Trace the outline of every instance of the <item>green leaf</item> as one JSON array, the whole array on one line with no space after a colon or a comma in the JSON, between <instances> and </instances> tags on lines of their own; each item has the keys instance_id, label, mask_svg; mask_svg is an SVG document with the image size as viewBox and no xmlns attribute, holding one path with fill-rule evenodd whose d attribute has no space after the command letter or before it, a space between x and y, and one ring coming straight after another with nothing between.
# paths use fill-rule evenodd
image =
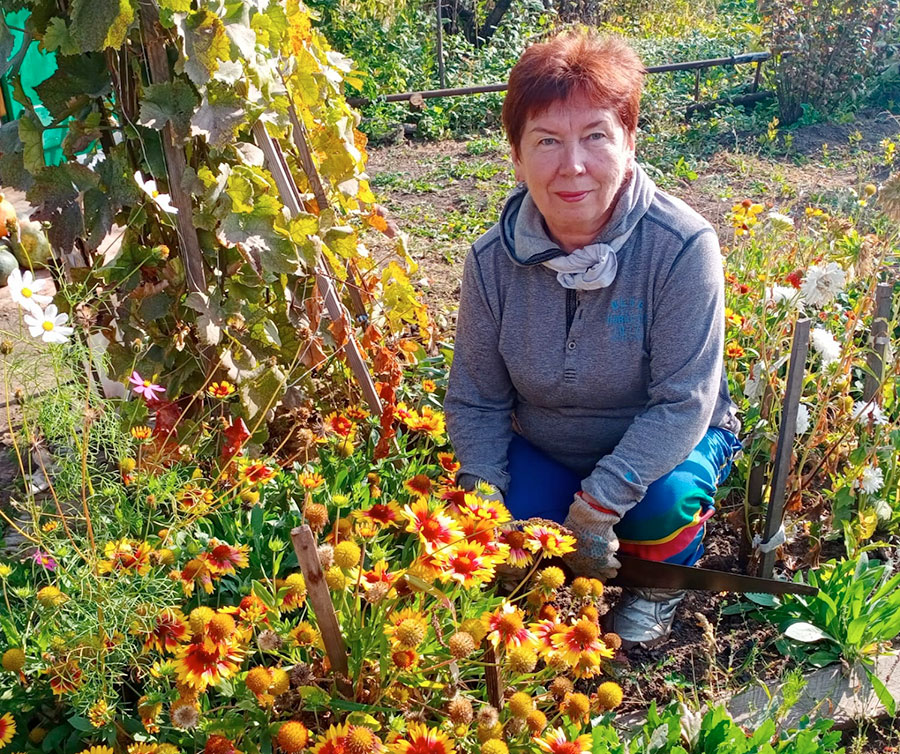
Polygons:
<instances>
[{"instance_id":1,"label":"green leaf","mask_svg":"<svg viewBox=\"0 0 900 754\"><path fill-rule=\"evenodd\" d=\"M816 626L807 622L799 621L790 625L783 631L784 635L791 639L804 643L811 643L823 640L834 640L825 632Z\"/></svg>"},{"instance_id":2,"label":"green leaf","mask_svg":"<svg viewBox=\"0 0 900 754\"><path fill-rule=\"evenodd\" d=\"M87 167L75 162L70 162L55 166L45 167L35 173L35 180L26 197L30 203L36 206L40 205L59 206L72 202L80 192L95 188L99 185L99 176Z\"/></svg>"},{"instance_id":3,"label":"green leaf","mask_svg":"<svg viewBox=\"0 0 900 754\"><path fill-rule=\"evenodd\" d=\"M808 656L807 659L810 664L816 667L824 667L840 660L840 653L833 650L821 650L813 653Z\"/></svg>"},{"instance_id":4,"label":"green leaf","mask_svg":"<svg viewBox=\"0 0 900 754\"><path fill-rule=\"evenodd\" d=\"M191 122L197 103L197 98L192 88L182 79L175 80L145 87L140 107L139 124L161 131L167 123L171 123L176 135L179 139L185 139L189 135Z\"/></svg>"},{"instance_id":5,"label":"green leaf","mask_svg":"<svg viewBox=\"0 0 900 754\"><path fill-rule=\"evenodd\" d=\"M34 175L46 166L43 148L43 127L35 115L24 111L20 116L18 122L18 134L23 147L24 168Z\"/></svg>"},{"instance_id":6,"label":"green leaf","mask_svg":"<svg viewBox=\"0 0 900 754\"><path fill-rule=\"evenodd\" d=\"M287 386L287 381L282 371L277 367L268 367L253 383L245 383L241 385L242 404L248 409L248 422L252 424L259 416L261 412L271 411L284 394Z\"/></svg>"},{"instance_id":7,"label":"green leaf","mask_svg":"<svg viewBox=\"0 0 900 754\"><path fill-rule=\"evenodd\" d=\"M270 590L258 580L254 580L252 583L252 591L267 607L274 609L276 605L275 604L274 598Z\"/></svg>"},{"instance_id":8,"label":"green leaf","mask_svg":"<svg viewBox=\"0 0 900 754\"><path fill-rule=\"evenodd\" d=\"M72 22L71 35L84 51L99 51L109 47L117 48L121 46L135 17L135 8L129 0L73 0L70 10L70 15Z\"/></svg>"},{"instance_id":9,"label":"green leaf","mask_svg":"<svg viewBox=\"0 0 900 754\"><path fill-rule=\"evenodd\" d=\"M258 43L273 50L281 50L284 38L288 31L289 25L283 7L278 3L270 3L265 12L254 14L251 20L251 28L255 31Z\"/></svg>"},{"instance_id":10,"label":"green leaf","mask_svg":"<svg viewBox=\"0 0 900 754\"><path fill-rule=\"evenodd\" d=\"M139 309L141 315L146 321L151 322L158 319L162 319L170 313L173 301L171 297L165 293L161 292L147 297L141 301Z\"/></svg>"},{"instance_id":11,"label":"green leaf","mask_svg":"<svg viewBox=\"0 0 900 754\"><path fill-rule=\"evenodd\" d=\"M76 715L69 718L70 725L80 731L90 731L94 729L90 721L86 718Z\"/></svg>"},{"instance_id":12,"label":"green leaf","mask_svg":"<svg viewBox=\"0 0 900 754\"><path fill-rule=\"evenodd\" d=\"M774 607L780 604L777 595L766 593L746 593L744 596L753 603L765 607Z\"/></svg>"},{"instance_id":13,"label":"green leaf","mask_svg":"<svg viewBox=\"0 0 900 754\"><path fill-rule=\"evenodd\" d=\"M58 68L53 75L40 84L35 89L42 102L55 120L59 120L65 116L89 105L91 101L109 95L112 89L109 73L104 56L99 54L88 54L57 58Z\"/></svg>"},{"instance_id":14,"label":"green leaf","mask_svg":"<svg viewBox=\"0 0 900 754\"><path fill-rule=\"evenodd\" d=\"M191 0L159 0L159 5L161 9L167 10L172 12L185 13L191 10Z\"/></svg>"},{"instance_id":15,"label":"green leaf","mask_svg":"<svg viewBox=\"0 0 900 754\"><path fill-rule=\"evenodd\" d=\"M195 85L202 86L208 82L211 76L218 68L219 62L230 59L230 43L222 20L215 14L206 9L188 14L180 26L180 31L184 40L185 56L184 71Z\"/></svg>"},{"instance_id":16,"label":"green leaf","mask_svg":"<svg viewBox=\"0 0 900 754\"><path fill-rule=\"evenodd\" d=\"M277 234L273 228L271 217L248 214L230 214L219 228L219 239L225 244L231 246L240 246L253 260L259 274L299 274L302 270L302 265L291 242L287 239Z\"/></svg>"},{"instance_id":17,"label":"green leaf","mask_svg":"<svg viewBox=\"0 0 900 754\"><path fill-rule=\"evenodd\" d=\"M81 53L81 48L72 35L70 29L63 18L53 17L50 21L43 37L41 45L44 50L50 52L56 52L60 55L65 56L73 56Z\"/></svg>"},{"instance_id":18,"label":"green leaf","mask_svg":"<svg viewBox=\"0 0 900 754\"><path fill-rule=\"evenodd\" d=\"M205 96L199 108L190 118L191 134L203 136L209 144L215 147L223 148L233 143L238 130L246 120L247 115L241 104L236 101L225 101L211 104Z\"/></svg>"},{"instance_id":19,"label":"green leaf","mask_svg":"<svg viewBox=\"0 0 900 754\"><path fill-rule=\"evenodd\" d=\"M354 230L349 226L337 226L330 229L326 234L324 240L329 249L346 259L353 259L357 254L357 239Z\"/></svg>"},{"instance_id":20,"label":"green leaf","mask_svg":"<svg viewBox=\"0 0 900 754\"><path fill-rule=\"evenodd\" d=\"M896 714L896 701L881 679L870 669L866 668L869 679L878 698L881 703L892 717Z\"/></svg>"}]
</instances>

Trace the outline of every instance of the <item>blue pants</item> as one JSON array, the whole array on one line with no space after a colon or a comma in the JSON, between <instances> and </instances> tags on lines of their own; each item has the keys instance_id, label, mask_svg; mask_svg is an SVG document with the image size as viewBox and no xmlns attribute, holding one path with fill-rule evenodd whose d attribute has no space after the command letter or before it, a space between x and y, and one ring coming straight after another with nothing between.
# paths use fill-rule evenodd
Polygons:
<instances>
[{"instance_id":1,"label":"blue pants","mask_svg":"<svg viewBox=\"0 0 900 754\"><path fill-rule=\"evenodd\" d=\"M696 564L704 552L702 541L705 531L705 521L713 515L716 488L729 474L734 457L742 447L736 436L730 431L714 427L708 431L685 461L650 485L644 498L627 512L615 528L622 553L646 559L688 565ZM508 453L508 468L511 480L505 503L515 519L538 517L563 522L576 492L581 489L582 477L548 456L518 434L514 434Z\"/></svg>"}]
</instances>

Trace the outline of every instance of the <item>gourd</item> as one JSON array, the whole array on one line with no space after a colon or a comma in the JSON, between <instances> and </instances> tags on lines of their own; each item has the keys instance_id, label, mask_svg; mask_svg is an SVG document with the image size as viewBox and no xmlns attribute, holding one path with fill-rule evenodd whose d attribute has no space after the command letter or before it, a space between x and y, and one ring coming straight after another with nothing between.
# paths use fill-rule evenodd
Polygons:
<instances>
[{"instance_id":1,"label":"gourd","mask_svg":"<svg viewBox=\"0 0 900 754\"><path fill-rule=\"evenodd\" d=\"M0 286L6 286L11 273L16 269L18 269L18 262L13 254L5 248L0 248Z\"/></svg>"},{"instance_id":2,"label":"gourd","mask_svg":"<svg viewBox=\"0 0 900 754\"><path fill-rule=\"evenodd\" d=\"M21 248L14 247L14 251L19 262L23 267L35 269L45 267L52 257L52 249L40 223L22 219L19 223L19 240Z\"/></svg>"},{"instance_id":3,"label":"gourd","mask_svg":"<svg viewBox=\"0 0 900 754\"><path fill-rule=\"evenodd\" d=\"M16 211L13 205L0 193L0 239L9 235L10 231L8 223L15 225L17 221Z\"/></svg>"}]
</instances>

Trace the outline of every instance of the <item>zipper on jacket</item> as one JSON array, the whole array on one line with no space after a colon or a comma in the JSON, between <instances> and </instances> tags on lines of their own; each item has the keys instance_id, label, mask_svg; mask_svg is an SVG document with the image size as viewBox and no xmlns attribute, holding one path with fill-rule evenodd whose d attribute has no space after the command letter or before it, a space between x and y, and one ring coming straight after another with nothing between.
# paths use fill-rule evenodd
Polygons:
<instances>
[{"instance_id":1,"label":"zipper on jacket","mask_svg":"<svg viewBox=\"0 0 900 754\"><path fill-rule=\"evenodd\" d=\"M577 291L573 289L566 289L566 336L568 339L569 332L574 319L577 308Z\"/></svg>"}]
</instances>

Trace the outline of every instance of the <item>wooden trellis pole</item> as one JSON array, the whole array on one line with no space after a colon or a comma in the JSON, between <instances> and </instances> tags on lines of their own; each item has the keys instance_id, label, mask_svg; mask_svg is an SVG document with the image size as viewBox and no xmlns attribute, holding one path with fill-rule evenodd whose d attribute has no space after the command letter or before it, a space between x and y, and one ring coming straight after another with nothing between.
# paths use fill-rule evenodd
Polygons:
<instances>
[{"instance_id":1,"label":"wooden trellis pole","mask_svg":"<svg viewBox=\"0 0 900 754\"><path fill-rule=\"evenodd\" d=\"M870 343L872 350L867 356L867 363L868 371L865 376L863 394L863 401L868 403L875 399L880 404L882 399L876 397L883 378L885 352L889 341L888 330L893 289L893 283L885 282L878 284L876 288L874 313L872 322Z\"/></svg>"},{"instance_id":2,"label":"wooden trellis pole","mask_svg":"<svg viewBox=\"0 0 900 754\"><path fill-rule=\"evenodd\" d=\"M347 646L343 638L318 555L315 538L310 527L306 524L291 530L291 538L306 585L309 600L317 621L338 689L347 697L352 697L352 684L349 673Z\"/></svg>"},{"instance_id":3,"label":"wooden trellis pole","mask_svg":"<svg viewBox=\"0 0 900 754\"><path fill-rule=\"evenodd\" d=\"M771 578L773 574L777 547L775 537L783 525L786 485L789 472L806 361L808 352L811 322L807 317L797 320L795 325L787 378L787 383L780 423L773 474L764 530L760 547L762 554L759 575L764 578Z\"/></svg>"},{"instance_id":4,"label":"wooden trellis pole","mask_svg":"<svg viewBox=\"0 0 900 754\"><path fill-rule=\"evenodd\" d=\"M161 138L169 179L169 191L173 204L178 210L176 217L176 226L180 242L188 290L206 294L207 290L202 254L196 229L193 222L191 195L182 187L181 180L186 168L186 159L183 145L177 143L171 122L167 122L162 132ZM155 3L140 3L141 27L144 37L151 82L155 84L169 82L171 78L165 43L162 35Z\"/></svg>"},{"instance_id":5,"label":"wooden trellis pole","mask_svg":"<svg viewBox=\"0 0 900 754\"><path fill-rule=\"evenodd\" d=\"M266 163L278 187L281 199L293 217L303 211L299 191L290 173L279 145L271 137L262 121L256 121L252 130L256 143L263 151ZM379 416L383 413L381 402L359 346L352 332L348 332L348 338L344 346L350 366L373 413ZM316 265L316 280L319 291L323 297L328 315L333 322L341 322L346 318L347 314L337 295L331 277L323 271L321 260Z\"/></svg>"}]
</instances>

